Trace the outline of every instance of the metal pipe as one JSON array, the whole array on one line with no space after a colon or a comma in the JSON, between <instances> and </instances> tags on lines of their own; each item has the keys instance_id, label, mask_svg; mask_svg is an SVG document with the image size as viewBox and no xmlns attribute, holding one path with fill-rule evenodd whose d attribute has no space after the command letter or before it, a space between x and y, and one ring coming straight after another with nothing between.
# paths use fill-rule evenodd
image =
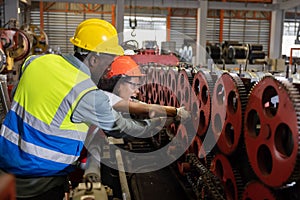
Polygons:
<instances>
[{"instance_id":1,"label":"metal pipe","mask_svg":"<svg viewBox=\"0 0 300 200\"><path fill-rule=\"evenodd\" d=\"M117 164L118 166L119 176L121 187L123 200L131 200L131 198L128 185L126 176L124 166L122 159L121 153L120 150L117 149L115 153L116 155Z\"/></svg>"}]
</instances>

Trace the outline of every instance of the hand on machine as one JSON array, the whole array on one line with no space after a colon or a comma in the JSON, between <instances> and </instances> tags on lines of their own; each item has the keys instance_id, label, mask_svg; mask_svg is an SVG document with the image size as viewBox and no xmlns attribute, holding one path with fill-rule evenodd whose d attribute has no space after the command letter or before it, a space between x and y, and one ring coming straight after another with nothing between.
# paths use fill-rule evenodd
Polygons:
<instances>
[{"instance_id":1,"label":"hand on machine","mask_svg":"<svg viewBox=\"0 0 300 200\"><path fill-rule=\"evenodd\" d=\"M189 111L186 110L184 106L178 108L176 108L176 111L177 113L175 117L175 121L183 123L184 122L190 119L191 119L191 115Z\"/></svg>"}]
</instances>

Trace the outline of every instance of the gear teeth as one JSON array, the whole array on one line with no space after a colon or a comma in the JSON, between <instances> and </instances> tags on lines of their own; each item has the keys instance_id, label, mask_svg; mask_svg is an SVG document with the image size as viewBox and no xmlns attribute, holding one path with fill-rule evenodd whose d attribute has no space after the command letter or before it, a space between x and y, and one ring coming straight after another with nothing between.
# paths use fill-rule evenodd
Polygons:
<instances>
[{"instance_id":1,"label":"gear teeth","mask_svg":"<svg viewBox=\"0 0 300 200\"><path fill-rule=\"evenodd\" d=\"M199 175L197 183L198 181L199 185L201 183L203 183L205 190L204 194L205 193L209 196L215 199L225 200L225 195L223 186L221 183L221 182L218 177L217 177L208 170L199 160L196 156L195 154L190 154L190 161L193 167L194 165L195 169ZM196 194L201 193L200 190L202 191L203 187L199 188L201 189L198 188Z\"/></svg>"},{"instance_id":2,"label":"gear teeth","mask_svg":"<svg viewBox=\"0 0 300 200\"><path fill-rule=\"evenodd\" d=\"M211 124L211 112L212 102L213 86L214 84L211 76L208 71L201 69L199 69L193 78L194 79L196 75L199 76L201 80L200 81L203 79L204 83L201 83L202 85L204 84L208 87L207 88L209 94L208 95L209 101L208 99L209 104L205 105L208 106L204 109L202 108L202 110L206 110L205 111L205 117L208 122L207 125L204 126L202 130L201 128L201 133L198 133L202 136L200 137L205 137ZM193 82L194 84L194 80L193 80L192 85L194 87ZM192 88L192 89L194 92L194 88ZM202 95L200 94L199 94L197 95ZM201 109L201 108L199 109L200 111ZM199 127L198 128L199 130Z\"/></svg>"},{"instance_id":3,"label":"gear teeth","mask_svg":"<svg viewBox=\"0 0 300 200\"><path fill-rule=\"evenodd\" d=\"M290 177L287 181L287 183L290 183L294 181L298 181L300 178L300 96L299 92L292 83L291 83L286 80L287 81L280 81L280 82L285 88L290 98L293 103L297 118L298 134L298 149L297 158L293 173L292 173Z\"/></svg>"},{"instance_id":4,"label":"gear teeth","mask_svg":"<svg viewBox=\"0 0 300 200\"><path fill-rule=\"evenodd\" d=\"M241 123L241 130L235 130L235 134L240 134L238 140L236 144L236 148L231 150L232 151L228 153L231 155L237 151L237 149L240 149L241 144L243 140L242 138L243 138L244 123L243 124L245 111L247 105L248 99L246 89L243 82L237 74L229 73L230 72L226 72L222 74L223 77L226 73L230 78L230 79L233 83L238 94L238 99L241 105L241 118L242 116Z\"/></svg>"},{"instance_id":5,"label":"gear teeth","mask_svg":"<svg viewBox=\"0 0 300 200\"><path fill-rule=\"evenodd\" d=\"M244 187L243 181L239 171L233 167L232 168L232 169L235 179L237 189L237 193L238 199L241 199L243 193Z\"/></svg>"},{"instance_id":6,"label":"gear teeth","mask_svg":"<svg viewBox=\"0 0 300 200\"><path fill-rule=\"evenodd\" d=\"M292 103L295 110L296 115L297 119L298 139L297 143L298 147L297 152L297 156L295 166L293 166L293 170L291 174L282 185L289 184L295 181L299 181L300 177L300 97L299 90L291 83L287 80L282 78L283 77L276 77L268 75L266 75L258 82L252 87L250 93L249 92L250 97L254 92L254 88L256 88L258 84L266 79L271 79L276 81L279 82L280 86L285 90ZM253 166L250 161L249 159L250 166Z\"/></svg>"}]
</instances>

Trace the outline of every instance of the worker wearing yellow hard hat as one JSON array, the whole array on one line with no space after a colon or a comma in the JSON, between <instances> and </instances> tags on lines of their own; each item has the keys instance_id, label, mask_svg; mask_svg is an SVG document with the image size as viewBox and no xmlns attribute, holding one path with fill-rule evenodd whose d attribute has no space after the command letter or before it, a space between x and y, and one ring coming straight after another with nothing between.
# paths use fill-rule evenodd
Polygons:
<instances>
[{"instance_id":1,"label":"worker wearing yellow hard hat","mask_svg":"<svg viewBox=\"0 0 300 200\"><path fill-rule=\"evenodd\" d=\"M74 35L70 40L73 45L81 50L94 51L94 52L111 54L116 55L123 55L124 51L122 47L118 44L118 35L116 29L108 22L104 20L96 19L90 19L81 23L77 28Z\"/></svg>"},{"instance_id":2,"label":"worker wearing yellow hard hat","mask_svg":"<svg viewBox=\"0 0 300 200\"><path fill-rule=\"evenodd\" d=\"M108 22L100 19L88 19L80 23L70 41L74 44L75 54L57 55L52 54L40 55L33 55L27 58L23 64L20 79L13 94L13 99L11 107L2 124L0 134L0 174L10 173L16 176L16 199L61 200L65 194L64 188L68 174L73 171L76 163L84 146L89 126L93 124L104 130L112 130L133 131L146 133L155 127L149 123L140 123L130 119L124 119L119 113L112 109L108 96L101 90L97 89L97 84L103 72L114 60L116 55L123 55L123 49L119 46L116 29ZM156 121L156 125L164 123L161 119L150 119Z\"/></svg>"}]
</instances>

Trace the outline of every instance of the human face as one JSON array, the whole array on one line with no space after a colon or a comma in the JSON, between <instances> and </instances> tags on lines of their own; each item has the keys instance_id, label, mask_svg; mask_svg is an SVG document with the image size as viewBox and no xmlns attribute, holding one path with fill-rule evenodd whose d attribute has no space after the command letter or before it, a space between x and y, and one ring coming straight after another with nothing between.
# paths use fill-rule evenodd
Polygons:
<instances>
[{"instance_id":1,"label":"human face","mask_svg":"<svg viewBox=\"0 0 300 200\"><path fill-rule=\"evenodd\" d=\"M139 77L128 77L124 78L121 78L119 82L118 93L118 95L122 98L126 100L128 100L132 97L136 98L137 97L139 93L139 89L141 86L141 78Z\"/></svg>"},{"instance_id":2,"label":"human face","mask_svg":"<svg viewBox=\"0 0 300 200\"><path fill-rule=\"evenodd\" d=\"M98 82L100 78L104 73L106 69L110 66L113 61L115 57L115 55L107 54L97 54L93 53L89 58L88 61L90 61L86 64L89 66L91 74L91 78L95 84L98 84Z\"/></svg>"}]
</instances>

